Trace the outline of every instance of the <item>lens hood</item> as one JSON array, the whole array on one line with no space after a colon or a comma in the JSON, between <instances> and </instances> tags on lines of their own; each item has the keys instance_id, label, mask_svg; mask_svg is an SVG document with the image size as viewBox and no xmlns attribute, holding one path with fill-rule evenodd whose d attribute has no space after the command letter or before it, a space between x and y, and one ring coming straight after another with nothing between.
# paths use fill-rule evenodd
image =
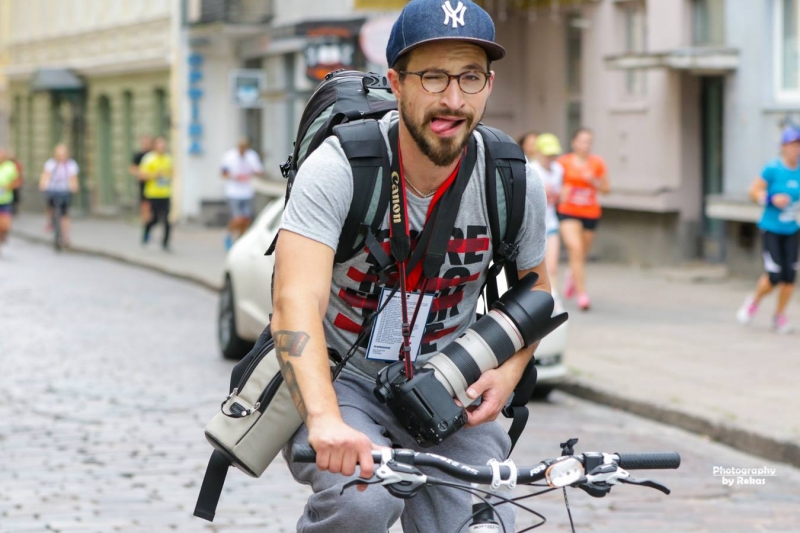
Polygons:
<instances>
[{"instance_id":1,"label":"lens hood","mask_svg":"<svg viewBox=\"0 0 800 533\"><path fill-rule=\"evenodd\" d=\"M526 347L540 340L553 331L567 320L567 312L553 317L554 301L552 295L542 290L532 290L539 277L536 272L530 272L500 298L493 307L509 318L523 337Z\"/></svg>"}]
</instances>

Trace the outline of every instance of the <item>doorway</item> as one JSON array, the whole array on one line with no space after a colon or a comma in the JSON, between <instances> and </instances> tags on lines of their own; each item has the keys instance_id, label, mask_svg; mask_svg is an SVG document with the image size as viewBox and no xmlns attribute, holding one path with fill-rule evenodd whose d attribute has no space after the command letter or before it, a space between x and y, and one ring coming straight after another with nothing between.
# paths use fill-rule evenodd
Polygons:
<instances>
[{"instance_id":1,"label":"doorway","mask_svg":"<svg viewBox=\"0 0 800 533\"><path fill-rule=\"evenodd\" d=\"M702 183L702 255L704 260L712 262L723 262L725 258L725 220L713 219L706 216L706 199L708 195L722 194L723 190L723 139L724 77L702 77L700 81L701 145Z\"/></svg>"}]
</instances>

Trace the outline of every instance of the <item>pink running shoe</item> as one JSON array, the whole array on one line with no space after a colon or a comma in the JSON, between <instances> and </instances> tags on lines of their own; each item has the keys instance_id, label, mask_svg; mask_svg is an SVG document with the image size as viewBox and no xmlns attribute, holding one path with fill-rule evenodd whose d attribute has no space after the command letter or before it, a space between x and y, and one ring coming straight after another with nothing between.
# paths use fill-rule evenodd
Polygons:
<instances>
[{"instance_id":1,"label":"pink running shoe","mask_svg":"<svg viewBox=\"0 0 800 533\"><path fill-rule=\"evenodd\" d=\"M574 280L572 276L570 271L567 271L565 275L563 296L567 299L574 297L576 291L575 286Z\"/></svg>"},{"instance_id":2,"label":"pink running shoe","mask_svg":"<svg viewBox=\"0 0 800 533\"><path fill-rule=\"evenodd\" d=\"M580 309L584 311L588 310L590 307L590 299L587 293L580 293L577 298L577 303Z\"/></svg>"},{"instance_id":3,"label":"pink running shoe","mask_svg":"<svg viewBox=\"0 0 800 533\"><path fill-rule=\"evenodd\" d=\"M758 304L752 296L748 296L742 305L737 312L736 317L740 324L745 325L749 324L754 317L758 309Z\"/></svg>"},{"instance_id":4,"label":"pink running shoe","mask_svg":"<svg viewBox=\"0 0 800 533\"><path fill-rule=\"evenodd\" d=\"M785 314L779 314L781 315L776 315L773 319L772 329L777 333L782 334L788 334L793 332L794 328L789 324Z\"/></svg>"}]
</instances>

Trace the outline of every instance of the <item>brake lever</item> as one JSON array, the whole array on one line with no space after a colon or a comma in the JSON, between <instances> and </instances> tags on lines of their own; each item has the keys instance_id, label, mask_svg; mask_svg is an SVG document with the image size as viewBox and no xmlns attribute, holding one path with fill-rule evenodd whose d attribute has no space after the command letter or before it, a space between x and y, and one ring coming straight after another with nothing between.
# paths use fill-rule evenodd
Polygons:
<instances>
[{"instance_id":1,"label":"brake lever","mask_svg":"<svg viewBox=\"0 0 800 533\"><path fill-rule=\"evenodd\" d=\"M352 480L344 484L340 492L340 497L344 492L345 490L354 486L363 485L368 485L381 484L385 481L381 479L374 475L368 479L360 479Z\"/></svg>"},{"instance_id":2,"label":"brake lever","mask_svg":"<svg viewBox=\"0 0 800 533\"><path fill-rule=\"evenodd\" d=\"M628 477L627 479L618 479L622 483L637 485L648 487L658 490L667 495L669 495L671 492L669 488L653 480L647 479L638 480Z\"/></svg>"}]
</instances>

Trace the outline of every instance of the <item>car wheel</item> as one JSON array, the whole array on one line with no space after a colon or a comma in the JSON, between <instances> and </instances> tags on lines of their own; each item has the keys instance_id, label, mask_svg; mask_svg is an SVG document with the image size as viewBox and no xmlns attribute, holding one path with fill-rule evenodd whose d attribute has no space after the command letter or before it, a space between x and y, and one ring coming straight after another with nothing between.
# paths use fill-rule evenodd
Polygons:
<instances>
[{"instance_id":1,"label":"car wheel","mask_svg":"<svg viewBox=\"0 0 800 533\"><path fill-rule=\"evenodd\" d=\"M531 398L535 400L539 400L541 401L546 400L551 392L552 392L553 388L552 386L540 385L536 385L532 393Z\"/></svg>"},{"instance_id":2,"label":"car wheel","mask_svg":"<svg viewBox=\"0 0 800 533\"><path fill-rule=\"evenodd\" d=\"M245 356L253 347L253 343L247 341L240 338L237 334L236 330L234 294L230 278L226 277L224 285L220 295L220 299L218 311L218 341L223 357L227 359L233 359L238 360Z\"/></svg>"}]
</instances>

